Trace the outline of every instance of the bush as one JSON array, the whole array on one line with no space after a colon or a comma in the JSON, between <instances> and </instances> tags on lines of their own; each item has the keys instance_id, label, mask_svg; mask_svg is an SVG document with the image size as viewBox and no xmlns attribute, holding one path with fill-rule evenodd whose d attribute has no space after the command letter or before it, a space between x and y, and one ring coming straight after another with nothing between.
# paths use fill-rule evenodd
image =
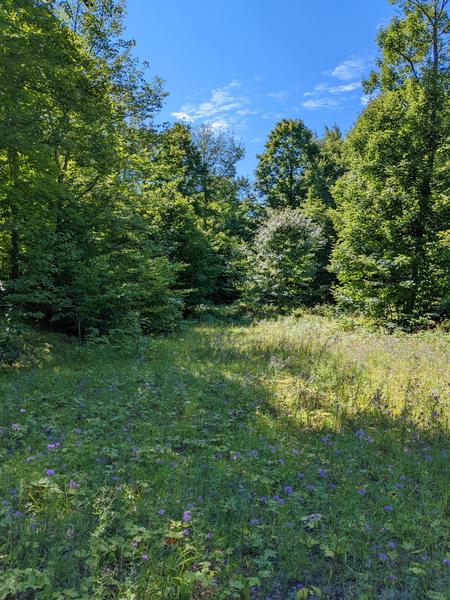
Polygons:
<instances>
[{"instance_id":1,"label":"bush","mask_svg":"<svg viewBox=\"0 0 450 600\"><path fill-rule=\"evenodd\" d=\"M272 305L282 309L290 309L302 305L311 305L321 296L322 290L313 285L320 263L318 256L326 241L322 228L297 209L286 208L281 210L269 210L266 219L257 232L253 248L248 257L248 276L245 286L245 296L259 305L263 304Z\"/></svg>"}]
</instances>

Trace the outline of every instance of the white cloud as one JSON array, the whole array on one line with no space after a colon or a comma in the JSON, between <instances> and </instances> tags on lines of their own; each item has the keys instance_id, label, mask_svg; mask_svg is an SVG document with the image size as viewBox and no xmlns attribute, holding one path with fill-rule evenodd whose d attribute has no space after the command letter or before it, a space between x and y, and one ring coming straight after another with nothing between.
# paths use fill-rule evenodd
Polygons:
<instances>
[{"instance_id":1,"label":"white cloud","mask_svg":"<svg viewBox=\"0 0 450 600\"><path fill-rule=\"evenodd\" d=\"M303 93L304 97L313 97L321 94L325 92L335 95L340 94L347 93L355 90L361 87L361 83L358 81L350 83L336 86L331 86L325 83L321 83L316 86L313 91Z\"/></svg>"},{"instance_id":2,"label":"white cloud","mask_svg":"<svg viewBox=\"0 0 450 600\"><path fill-rule=\"evenodd\" d=\"M182 111L178 111L180 112L174 112L170 114L175 118L175 119L188 122L192 122L193 120L192 116L188 114L189 113Z\"/></svg>"},{"instance_id":3,"label":"white cloud","mask_svg":"<svg viewBox=\"0 0 450 600\"><path fill-rule=\"evenodd\" d=\"M358 81L352 83L336 86L332 86L328 88L328 91L332 94L338 94L347 93L355 90L360 88L362 84Z\"/></svg>"},{"instance_id":4,"label":"white cloud","mask_svg":"<svg viewBox=\"0 0 450 600\"><path fill-rule=\"evenodd\" d=\"M350 81L357 78L361 77L365 69L366 65L366 61L361 58L353 58L342 62L342 63L335 67L331 74L332 76L344 81Z\"/></svg>"},{"instance_id":5,"label":"white cloud","mask_svg":"<svg viewBox=\"0 0 450 600\"><path fill-rule=\"evenodd\" d=\"M266 98L267 97L280 102L289 98L290 97L290 93L284 90L277 92L270 92L266 94Z\"/></svg>"},{"instance_id":6,"label":"white cloud","mask_svg":"<svg viewBox=\"0 0 450 600\"><path fill-rule=\"evenodd\" d=\"M369 104L370 100L370 95L362 95L360 99L361 105L365 107L366 106Z\"/></svg>"},{"instance_id":7,"label":"white cloud","mask_svg":"<svg viewBox=\"0 0 450 600\"><path fill-rule=\"evenodd\" d=\"M325 97L320 97L322 98L317 98L306 101L302 103L303 107L309 110L313 110L321 108L335 108L341 105L337 100Z\"/></svg>"},{"instance_id":8,"label":"white cloud","mask_svg":"<svg viewBox=\"0 0 450 600\"><path fill-rule=\"evenodd\" d=\"M193 123L199 120L210 120L215 124L216 128L224 127L225 122L230 123L230 114L240 110L245 110L243 107L248 100L243 96L236 94L236 90L241 87L241 82L234 80L224 87L213 89L209 99L197 105L183 105L179 111L172 112L172 116L176 119L182 120Z\"/></svg>"}]
</instances>

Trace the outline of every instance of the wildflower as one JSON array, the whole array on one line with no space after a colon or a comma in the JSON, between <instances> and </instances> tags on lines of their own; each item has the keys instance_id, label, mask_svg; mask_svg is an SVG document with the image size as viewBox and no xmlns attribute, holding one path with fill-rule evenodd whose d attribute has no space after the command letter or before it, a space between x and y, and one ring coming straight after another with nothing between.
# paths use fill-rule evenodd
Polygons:
<instances>
[{"instance_id":1,"label":"wildflower","mask_svg":"<svg viewBox=\"0 0 450 600\"><path fill-rule=\"evenodd\" d=\"M185 536L185 537L189 535L189 530L188 528L184 528L182 532L183 536Z\"/></svg>"},{"instance_id":2,"label":"wildflower","mask_svg":"<svg viewBox=\"0 0 450 600\"><path fill-rule=\"evenodd\" d=\"M446 557L445 559L444 557L443 564L446 566L450 566L450 558Z\"/></svg>"},{"instance_id":3,"label":"wildflower","mask_svg":"<svg viewBox=\"0 0 450 600\"><path fill-rule=\"evenodd\" d=\"M356 437L358 437L360 439L364 438L365 432L364 434L364 430L360 429L355 432Z\"/></svg>"},{"instance_id":4,"label":"wildflower","mask_svg":"<svg viewBox=\"0 0 450 600\"><path fill-rule=\"evenodd\" d=\"M201 495L197 497L197 501L200 503L204 502L203 501L203 497Z\"/></svg>"},{"instance_id":5,"label":"wildflower","mask_svg":"<svg viewBox=\"0 0 450 600\"><path fill-rule=\"evenodd\" d=\"M278 461L278 462L280 465L284 465L285 463L284 459L280 458Z\"/></svg>"},{"instance_id":6,"label":"wildflower","mask_svg":"<svg viewBox=\"0 0 450 600\"><path fill-rule=\"evenodd\" d=\"M303 472L299 472L298 474L297 472L297 477L301 479L304 479L305 475Z\"/></svg>"},{"instance_id":7,"label":"wildflower","mask_svg":"<svg viewBox=\"0 0 450 600\"><path fill-rule=\"evenodd\" d=\"M16 423L13 423L11 426L12 429L16 431L20 429L20 425Z\"/></svg>"},{"instance_id":8,"label":"wildflower","mask_svg":"<svg viewBox=\"0 0 450 600\"><path fill-rule=\"evenodd\" d=\"M188 522L191 518L191 511L189 510L183 512L183 516L182 518L183 522Z\"/></svg>"},{"instance_id":9,"label":"wildflower","mask_svg":"<svg viewBox=\"0 0 450 600\"><path fill-rule=\"evenodd\" d=\"M379 553L378 556L379 560L383 562L387 561L388 559L387 555L384 553Z\"/></svg>"},{"instance_id":10,"label":"wildflower","mask_svg":"<svg viewBox=\"0 0 450 600\"><path fill-rule=\"evenodd\" d=\"M388 574L388 579L391 581L395 581L397 579L395 575L391 574L389 576Z\"/></svg>"},{"instance_id":11,"label":"wildflower","mask_svg":"<svg viewBox=\"0 0 450 600\"><path fill-rule=\"evenodd\" d=\"M293 489L292 487L287 485L287 486L284 487L284 491L287 495L291 495L293 493Z\"/></svg>"},{"instance_id":12,"label":"wildflower","mask_svg":"<svg viewBox=\"0 0 450 600\"><path fill-rule=\"evenodd\" d=\"M315 489L314 485L313 484L309 484L306 486L309 491L314 491Z\"/></svg>"},{"instance_id":13,"label":"wildflower","mask_svg":"<svg viewBox=\"0 0 450 600\"><path fill-rule=\"evenodd\" d=\"M14 516L18 518L22 517L23 513L20 511L15 511L14 514Z\"/></svg>"},{"instance_id":14,"label":"wildflower","mask_svg":"<svg viewBox=\"0 0 450 600\"><path fill-rule=\"evenodd\" d=\"M326 476L327 478L327 471L323 469L320 469L319 472L319 477L325 478Z\"/></svg>"},{"instance_id":15,"label":"wildflower","mask_svg":"<svg viewBox=\"0 0 450 600\"><path fill-rule=\"evenodd\" d=\"M383 508L383 509L385 512L389 512L393 510L393 507L390 505L385 505Z\"/></svg>"},{"instance_id":16,"label":"wildflower","mask_svg":"<svg viewBox=\"0 0 450 600\"><path fill-rule=\"evenodd\" d=\"M134 548L136 548L138 546L138 542L134 540L131 542L131 546Z\"/></svg>"},{"instance_id":17,"label":"wildflower","mask_svg":"<svg viewBox=\"0 0 450 600\"><path fill-rule=\"evenodd\" d=\"M251 450L250 454L253 458L257 458L258 456L258 451L256 450Z\"/></svg>"},{"instance_id":18,"label":"wildflower","mask_svg":"<svg viewBox=\"0 0 450 600\"><path fill-rule=\"evenodd\" d=\"M358 494L362 496L364 496L366 493L366 489L362 488L359 488L357 491Z\"/></svg>"},{"instance_id":19,"label":"wildflower","mask_svg":"<svg viewBox=\"0 0 450 600\"><path fill-rule=\"evenodd\" d=\"M285 500L277 495L276 495L271 499L276 502L281 506L283 506L285 504Z\"/></svg>"},{"instance_id":20,"label":"wildflower","mask_svg":"<svg viewBox=\"0 0 450 600\"><path fill-rule=\"evenodd\" d=\"M36 458L34 456L30 456L26 458L26 461L27 463L32 461Z\"/></svg>"},{"instance_id":21,"label":"wildflower","mask_svg":"<svg viewBox=\"0 0 450 600\"><path fill-rule=\"evenodd\" d=\"M47 469L46 473L49 477L54 475L55 474L55 470L53 469Z\"/></svg>"},{"instance_id":22,"label":"wildflower","mask_svg":"<svg viewBox=\"0 0 450 600\"><path fill-rule=\"evenodd\" d=\"M159 515L162 516L164 515L166 511L164 510L166 509L160 509L158 512Z\"/></svg>"},{"instance_id":23,"label":"wildflower","mask_svg":"<svg viewBox=\"0 0 450 600\"><path fill-rule=\"evenodd\" d=\"M24 408L20 408L20 412L23 413L27 412L26 411L26 409Z\"/></svg>"},{"instance_id":24,"label":"wildflower","mask_svg":"<svg viewBox=\"0 0 450 600\"><path fill-rule=\"evenodd\" d=\"M249 522L251 526L256 526L260 524L260 520L256 518L251 518Z\"/></svg>"},{"instance_id":25,"label":"wildflower","mask_svg":"<svg viewBox=\"0 0 450 600\"><path fill-rule=\"evenodd\" d=\"M145 553L144 552L141 556L141 558L143 561L147 561L148 559L148 555Z\"/></svg>"},{"instance_id":26,"label":"wildflower","mask_svg":"<svg viewBox=\"0 0 450 600\"><path fill-rule=\"evenodd\" d=\"M210 539L214 538L213 537L213 533L212 532L208 532L207 534L207 538Z\"/></svg>"},{"instance_id":27,"label":"wildflower","mask_svg":"<svg viewBox=\"0 0 450 600\"><path fill-rule=\"evenodd\" d=\"M80 434L82 432L81 428L75 428L74 431L75 433Z\"/></svg>"},{"instance_id":28,"label":"wildflower","mask_svg":"<svg viewBox=\"0 0 450 600\"><path fill-rule=\"evenodd\" d=\"M396 546L395 542L391 541L388 544L389 549L394 550Z\"/></svg>"}]
</instances>

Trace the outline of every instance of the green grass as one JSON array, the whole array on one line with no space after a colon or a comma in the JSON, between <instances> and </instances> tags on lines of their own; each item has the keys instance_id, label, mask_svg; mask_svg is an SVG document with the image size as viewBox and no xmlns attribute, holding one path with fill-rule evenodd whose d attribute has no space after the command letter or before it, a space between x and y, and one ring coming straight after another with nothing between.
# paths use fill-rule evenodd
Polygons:
<instances>
[{"instance_id":1,"label":"green grass","mask_svg":"<svg viewBox=\"0 0 450 600\"><path fill-rule=\"evenodd\" d=\"M448 366L448 335L439 332L413 335L393 335L341 330L338 322L308 315L249 325L193 324L173 337L149 340L134 351L78 344L64 338L40 338L40 365L11 368L0 373L0 599L118 598L123 599L286 599L295 598L372 599L447 599L450 572L448 548L449 487Z\"/></svg>"}]
</instances>

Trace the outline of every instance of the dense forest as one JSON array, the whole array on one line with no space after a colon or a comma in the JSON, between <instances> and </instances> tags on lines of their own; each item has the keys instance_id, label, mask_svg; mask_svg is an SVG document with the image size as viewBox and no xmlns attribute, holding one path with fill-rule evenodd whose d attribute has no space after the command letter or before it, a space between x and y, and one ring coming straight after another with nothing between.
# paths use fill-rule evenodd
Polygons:
<instances>
[{"instance_id":1,"label":"dense forest","mask_svg":"<svg viewBox=\"0 0 450 600\"><path fill-rule=\"evenodd\" d=\"M182 123L159 125L156 119L166 93L159 77L147 78L148 67L136 60L132 42L123 38L124 0L3 0L0 9L0 268L2 309L9 320L27 320L81 337L113 331L167 331L199 304L240 302L248 311L286 311L298 306L330 303L381 322L415 327L446 318L449 308L449 93L449 23L446 0L390 0L399 9L397 18L378 33L379 57L364 86L371 99L346 137L333 125L319 138L299 119L282 119L271 132L257 166L254 183L236 175L236 165L245 150L233 136L205 124L195 128Z\"/></svg>"}]
</instances>

